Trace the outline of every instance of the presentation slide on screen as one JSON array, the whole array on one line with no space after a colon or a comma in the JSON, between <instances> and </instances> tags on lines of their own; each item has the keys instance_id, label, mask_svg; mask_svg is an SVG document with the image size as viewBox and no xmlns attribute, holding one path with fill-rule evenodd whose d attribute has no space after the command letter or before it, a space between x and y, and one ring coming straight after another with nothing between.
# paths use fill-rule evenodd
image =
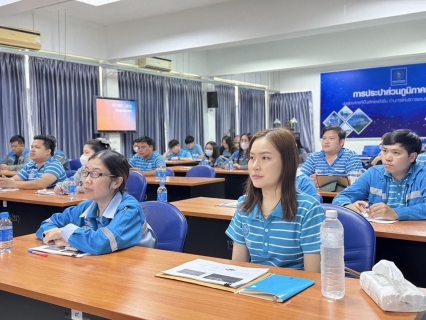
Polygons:
<instances>
[{"instance_id":1,"label":"presentation slide on screen","mask_svg":"<svg viewBox=\"0 0 426 320\"><path fill-rule=\"evenodd\" d=\"M321 130L326 126L341 126L347 133L347 137L358 138L377 138L388 132L398 129L411 129L420 136L426 136L426 64L416 64L414 65L398 66L325 73L321 74Z\"/></svg>"},{"instance_id":2,"label":"presentation slide on screen","mask_svg":"<svg viewBox=\"0 0 426 320\"><path fill-rule=\"evenodd\" d=\"M111 99L96 99L97 119L97 131L136 131L136 101L123 101Z\"/></svg>"}]
</instances>

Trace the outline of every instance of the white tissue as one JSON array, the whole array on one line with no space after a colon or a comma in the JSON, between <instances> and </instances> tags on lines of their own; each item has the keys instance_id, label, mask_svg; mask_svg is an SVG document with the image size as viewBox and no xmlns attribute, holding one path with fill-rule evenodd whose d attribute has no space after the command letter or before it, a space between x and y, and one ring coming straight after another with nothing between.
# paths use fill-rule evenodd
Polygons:
<instances>
[{"instance_id":1,"label":"white tissue","mask_svg":"<svg viewBox=\"0 0 426 320\"><path fill-rule=\"evenodd\" d=\"M373 271L363 272L360 277L360 281L362 289L385 311L404 312L420 312L426 310L426 295L421 292L418 288L404 278L404 277L400 270L396 267L394 263L386 260L381 260L373 267Z\"/></svg>"}]
</instances>

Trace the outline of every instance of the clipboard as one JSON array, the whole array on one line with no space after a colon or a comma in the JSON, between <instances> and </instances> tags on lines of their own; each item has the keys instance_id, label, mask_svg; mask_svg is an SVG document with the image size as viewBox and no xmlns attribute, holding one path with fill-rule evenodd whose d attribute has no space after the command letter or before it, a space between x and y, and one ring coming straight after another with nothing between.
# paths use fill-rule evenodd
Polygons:
<instances>
[{"instance_id":1,"label":"clipboard","mask_svg":"<svg viewBox=\"0 0 426 320\"><path fill-rule=\"evenodd\" d=\"M349 180L347 176L339 175L318 175L317 173L316 177L318 188L323 191L334 192L338 192L342 191L347 187L350 185Z\"/></svg>"}]
</instances>

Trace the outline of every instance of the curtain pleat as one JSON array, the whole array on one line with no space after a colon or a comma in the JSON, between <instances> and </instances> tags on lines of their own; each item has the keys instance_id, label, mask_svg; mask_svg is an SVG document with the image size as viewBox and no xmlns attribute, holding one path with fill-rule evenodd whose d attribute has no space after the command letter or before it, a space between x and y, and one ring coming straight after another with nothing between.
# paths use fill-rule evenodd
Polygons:
<instances>
[{"instance_id":1,"label":"curtain pleat","mask_svg":"<svg viewBox=\"0 0 426 320\"><path fill-rule=\"evenodd\" d=\"M245 88L239 88L239 104L238 104L240 128L241 134L246 133L250 133L253 135L260 131L265 130L265 91L249 89Z\"/></svg>"},{"instance_id":2,"label":"curtain pleat","mask_svg":"<svg viewBox=\"0 0 426 320\"><path fill-rule=\"evenodd\" d=\"M229 135L234 136L239 133L235 133L236 125L236 115L235 92L235 87L226 85L215 85L215 91L217 91L218 107L216 110L216 142L220 147L222 138L229 130Z\"/></svg>"},{"instance_id":3,"label":"curtain pleat","mask_svg":"<svg viewBox=\"0 0 426 320\"><path fill-rule=\"evenodd\" d=\"M273 129L275 119L279 119L283 127L288 119L295 118L298 122L295 128L295 132L299 132L302 145L312 151L313 151L314 142L313 137L313 115L312 92L300 92L280 94L274 94L270 96L269 127Z\"/></svg>"}]
</instances>

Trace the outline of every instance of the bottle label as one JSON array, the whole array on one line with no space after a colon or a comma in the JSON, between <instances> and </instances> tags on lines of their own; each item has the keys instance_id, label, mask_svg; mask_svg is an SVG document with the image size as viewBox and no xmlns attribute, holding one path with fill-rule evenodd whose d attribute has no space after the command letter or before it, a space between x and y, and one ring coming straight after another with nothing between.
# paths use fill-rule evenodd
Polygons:
<instances>
[{"instance_id":1,"label":"bottle label","mask_svg":"<svg viewBox=\"0 0 426 320\"><path fill-rule=\"evenodd\" d=\"M167 202L167 193L158 193L157 196L157 201L162 202Z\"/></svg>"},{"instance_id":2,"label":"bottle label","mask_svg":"<svg viewBox=\"0 0 426 320\"><path fill-rule=\"evenodd\" d=\"M71 194L76 194L76 187L75 185L71 186L72 185L68 186L68 193Z\"/></svg>"},{"instance_id":3,"label":"bottle label","mask_svg":"<svg viewBox=\"0 0 426 320\"><path fill-rule=\"evenodd\" d=\"M13 229L11 228L7 229L0 230L0 242L5 242L12 241L13 239Z\"/></svg>"}]
</instances>

